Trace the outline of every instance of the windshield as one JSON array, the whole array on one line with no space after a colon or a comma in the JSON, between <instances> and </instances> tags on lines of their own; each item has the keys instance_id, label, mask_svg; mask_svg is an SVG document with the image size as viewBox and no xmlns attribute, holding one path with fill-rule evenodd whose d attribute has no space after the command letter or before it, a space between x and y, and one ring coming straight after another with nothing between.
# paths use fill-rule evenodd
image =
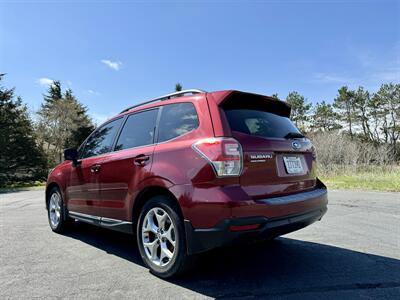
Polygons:
<instances>
[{"instance_id":1,"label":"windshield","mask_svg":"<svg viewBox=\"0 0 400 300\"><path fill-rule=\"evenodd\" d=\"M289 118L260 110L244 109L230 109L225 111L231 130L251 135L276 138L286 138L291 135L300 134L299 130L295 126L290 120Z\"/></svg>"}]
</instances>

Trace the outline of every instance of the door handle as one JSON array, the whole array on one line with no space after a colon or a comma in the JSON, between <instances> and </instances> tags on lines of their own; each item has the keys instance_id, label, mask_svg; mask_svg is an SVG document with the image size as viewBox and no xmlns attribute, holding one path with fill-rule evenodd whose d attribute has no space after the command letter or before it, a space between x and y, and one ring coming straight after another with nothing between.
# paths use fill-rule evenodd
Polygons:
<instances>
[{"instance_id":1,"label":"door handle","mask_svg":"<svg viewBox=\"0 0 400 300\"><path fill-rule=\"evenodd\" d=\"M90 169L92 173L96 173L100 172L101 166L102 165L96 164L92 166L91 167Z\"/></svg>"},{"instance_id":2,"label":"door handle","mask_svg":"<svg viewBox=\"0 0 400 300\"><path fill-rule=\"evenodd\" d=\"M142 166L146 165L149 161L150 160L150 156L143 154L141 154L137 156L134 159L134 164L138 166Z\"/></svg>"}]
</instances>

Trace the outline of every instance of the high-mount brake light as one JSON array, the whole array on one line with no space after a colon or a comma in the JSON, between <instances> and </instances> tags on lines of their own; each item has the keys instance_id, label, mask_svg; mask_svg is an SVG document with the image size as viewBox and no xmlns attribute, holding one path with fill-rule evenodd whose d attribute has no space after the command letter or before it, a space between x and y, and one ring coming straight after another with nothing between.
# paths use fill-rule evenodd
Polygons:
<instances>
[{"instance_id":1,"label":"high-mount brake light","mask_svg":"<svg viewBox=\"0 0 400 300\"><path fill-rule=\"evenodd\" d=\"M208 138L200 140L193 144L193 148L202 156L210 162L214 169L218 177L237 176L241 175L243 159L242 149L240 143L236 140L232 138L222 137L217 137L215 138Z\"/></svg>"}]
</instances>

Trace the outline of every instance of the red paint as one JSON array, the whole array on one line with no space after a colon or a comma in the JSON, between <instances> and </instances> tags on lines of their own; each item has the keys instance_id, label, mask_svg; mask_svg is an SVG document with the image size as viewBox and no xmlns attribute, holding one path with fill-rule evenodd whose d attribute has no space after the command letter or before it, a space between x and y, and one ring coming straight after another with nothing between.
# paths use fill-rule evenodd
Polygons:
<instances>
[{"instance_id":1,"label":"red paint","mask_svg":"<svg viewBox=\"0 0 400 300\"><path fill-rule=\"evenodd\" d=\"M327 205L322 199L316 199L282 205L268 205L257 202L258 199L292 194L313 189L316 185L315 162L311 143L305 139L301 151L291 149L291 140L262 138L231 131L221 106L231 97L249 97L263 101L268 105L278 105L286 115L290 109L285 103L264 96L232 91L222 91L175 98L146 105L126 112L115 117L123 116L142 110L174 103L189 102L193 103L196 109L199 121L199 128L169 141L153 145L117 151L81 160L81 165L75 168L70 161L63 162L52 171L48 179L48 185L56 183L60 188L68 209L77 212L127 221L132 221L133 207L138 195L145 189L157 187L167 190L174 195L180 206L184 218L190 221L194 228L211 228L222 220L229 218L260 216L269 218L278 217L305 212ZM193 149L192 145L202 139L215 137L232 137L240 143L243 151L243 168L241 176L218 178L209 162ZM286 174L282 158L284 154L300 155L304 160L305 174L293 176ZM262 163L251 163L250 154L263 153L271 154L271 158ZM134 158L142 154L148 156L149 160L142 166L134 164ZM94 173L90 170L95 164L100 166L99 171Z\"/></svg>"}]
</instances>

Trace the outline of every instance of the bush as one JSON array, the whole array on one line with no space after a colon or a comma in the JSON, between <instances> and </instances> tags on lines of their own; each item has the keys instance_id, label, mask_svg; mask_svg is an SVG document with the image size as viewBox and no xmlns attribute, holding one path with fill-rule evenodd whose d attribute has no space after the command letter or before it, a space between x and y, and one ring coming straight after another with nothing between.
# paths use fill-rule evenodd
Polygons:
<instances>
[{"instance_id":1,"label":"bush","mask_svg":"<svg viewBox=\"0 0 400 300\"><path fill-rule=\"evenodd\" d=\"M357 138L351 139L347 134L336 131L322 132L312 133L308 136L312 141L316 149L317 156L317 160L319 164L319 172L323 174L354 173L362 171L363 172L374 169L389 170L397 166L394 156L392 157L389 145L381 144L374 144L370 142L365 142Z\"/></svg>"}]
</instances>

